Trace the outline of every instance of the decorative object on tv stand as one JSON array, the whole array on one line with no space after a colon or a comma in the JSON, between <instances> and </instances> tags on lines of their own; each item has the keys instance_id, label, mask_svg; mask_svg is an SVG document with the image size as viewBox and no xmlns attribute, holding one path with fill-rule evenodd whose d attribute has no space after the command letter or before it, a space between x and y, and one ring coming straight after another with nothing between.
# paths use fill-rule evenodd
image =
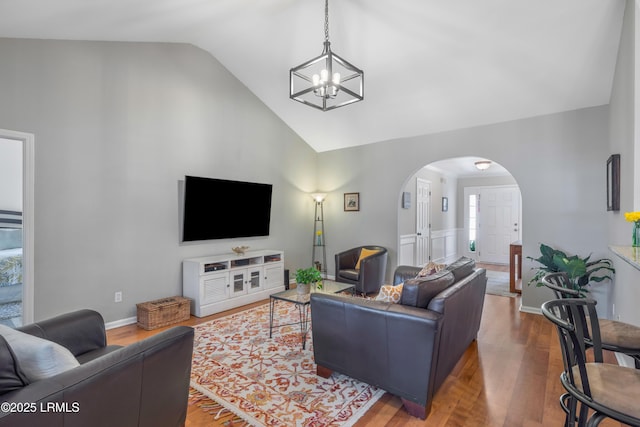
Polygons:
<instances>
[{"instance_id":1,"label":"decorative object on tv stand","mask_svg":"<svg viewBox=\"0 0 640 427\"><path fill-rule=\"evenodd\" d=\"M488 160L479 160L481 161L476 161L474 164L477 169L482 171L486 170L491 166L492 162Z\"/></svg>"},{"instance_id":2,"label":"decorative object on tv stand","mask_svg":"<svg viewBox=\"0 0 640 427\"><path fill-rule=\"evenodd\" d=\"M626 212L624 215L626 220L633 223L632 234L632 247L640 247L640 211L635 211L633 212Z\"/></svg>"},{"instance_id":3,"label":"decorative object on tv stand","mask_svg":"<svg viewBox=\"0 0 640 427\"><path fill-rule=\"evenodd\" d=\"M290 98L309 106L325 111L330 110L363 100L364 96L364 72L331 51L329 37L328 0L325 0L325 20L324 25L325 39L323 44L324 48L320 56L313 58L298 66L290 69Z\"/></svg>"},{"instance_id":4,"label":"decorative object on tv stand","mask_svg":"<svg viewBox=\"0 0 640 427\"><path fill-rule=\"evenodd\" d=\"M359 211L360 209L359 197L359 193L344 193L344 211Z\"/></svg>"},{"instance_id":5,"label":"decorative object on tv stand","mask_svg":"<svg viewBox=\"0 0 640 427\"><path fill-rule=\"evenodd\" d=\"M240 246L236 247L231 247L232 251L238 255L244 255L245 253L249 248L249 246Z\"/></svg>"},{"instance_id":6,"label":"decorative object on tv stand","mask_svg":"<svg viewBox=\"0 0 640 427\"><path fill-rule=\"evenodd\" d=\"M326 241L324 226L323 209L323 204L326 197L326 193L317 192L310 194L315 202L314 219L314 235L312 255L312 265L320 265L319 270L323 278L326 278L326 272L323 268L323 265L326 270ZM317 252L321 249L321 253ZM321 255L321 260L319 259Z\"/></svg>"},{"instance_id":7,"label":"decorative object on tv stand","mask_svg":"<svg viewBox=\"0 0 640 427\"><path fill-rule=\"evenodd\" d=\"M305 269L298 269L296 272L296 286L298 294L306 294L310 293L310 289L311 285L316 286L320 289L322 285L321 283L322 279L321 273L314 267L310 267Z\"/></svg>"}]
</instances>

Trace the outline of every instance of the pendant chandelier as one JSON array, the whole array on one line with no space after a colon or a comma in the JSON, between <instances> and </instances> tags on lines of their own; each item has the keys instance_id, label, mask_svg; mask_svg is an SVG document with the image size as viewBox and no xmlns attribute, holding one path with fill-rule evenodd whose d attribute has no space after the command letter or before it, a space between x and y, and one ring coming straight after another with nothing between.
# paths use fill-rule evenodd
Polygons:
<instances>
[{"instance_id":1,"label":"pendant chandelier","mask_svg":"<svg viewBox=\"0 0 640 427\"><path fill-rule=\"evenodd\" d=\"M330 110L363 100L364 94L364 72L331 51L329 39L328 0L325 0L325 39L322 54L290 70L290 98L299 102L324 111Z\"/></svg>"}]
</instances>

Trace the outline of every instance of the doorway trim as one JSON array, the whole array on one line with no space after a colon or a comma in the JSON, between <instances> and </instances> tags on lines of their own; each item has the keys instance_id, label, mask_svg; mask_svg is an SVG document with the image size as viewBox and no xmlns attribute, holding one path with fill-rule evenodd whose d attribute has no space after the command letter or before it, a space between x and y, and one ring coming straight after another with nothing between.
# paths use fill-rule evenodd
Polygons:
<instances>
[{"instance_id":1,"label":"doorway trim","mask_svg":"<svg viewBox=\"0 0 640 427\"><path fill-rule=\"evenodd\" d=\"M28 324L34 322L34 193L35 177L34 170L35 165L34 156L34 144L35 138L33 134L15 131L0 129L0 138L21 141L23 146L23 202L22 211L23 233L23 289L22 324Z\"/></svg>"}]
</instances>

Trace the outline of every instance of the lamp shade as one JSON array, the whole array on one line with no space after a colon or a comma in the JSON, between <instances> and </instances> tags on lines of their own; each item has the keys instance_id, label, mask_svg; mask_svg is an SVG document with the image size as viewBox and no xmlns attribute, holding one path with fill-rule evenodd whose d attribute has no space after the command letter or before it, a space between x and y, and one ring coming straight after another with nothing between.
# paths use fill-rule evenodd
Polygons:
<instances>
[{"instance_id":1,"label":"lamp shade","mask_svg":"<svg viewBox=\"0 0 640 427\"><path fill-rule=\"evenodd\" d=\"M326 197L327 194L325 193L315 192L317 193L312 193L311 196L317 203L322 203Z\"/></svg>"}]
</instances>

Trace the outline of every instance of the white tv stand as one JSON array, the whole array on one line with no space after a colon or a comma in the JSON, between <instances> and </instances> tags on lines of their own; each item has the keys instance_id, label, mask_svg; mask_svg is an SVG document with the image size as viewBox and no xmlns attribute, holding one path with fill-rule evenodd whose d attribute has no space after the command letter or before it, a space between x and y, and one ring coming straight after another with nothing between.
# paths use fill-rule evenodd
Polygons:
<instances>
[{"instance_id":1,"label":"white tv stand","mask_svg":"<svg viewBox=\"0 0 640 427\"><path fill-rule=\"evenodd\" d=\"M247 251L243 256L232 253L188 259L183 260L183 296L191 299L191 314L197 317L202 317L233 308L268 298L271 294L284 290L284 251L274 250Z\"/></svg>"}]
</instances>

